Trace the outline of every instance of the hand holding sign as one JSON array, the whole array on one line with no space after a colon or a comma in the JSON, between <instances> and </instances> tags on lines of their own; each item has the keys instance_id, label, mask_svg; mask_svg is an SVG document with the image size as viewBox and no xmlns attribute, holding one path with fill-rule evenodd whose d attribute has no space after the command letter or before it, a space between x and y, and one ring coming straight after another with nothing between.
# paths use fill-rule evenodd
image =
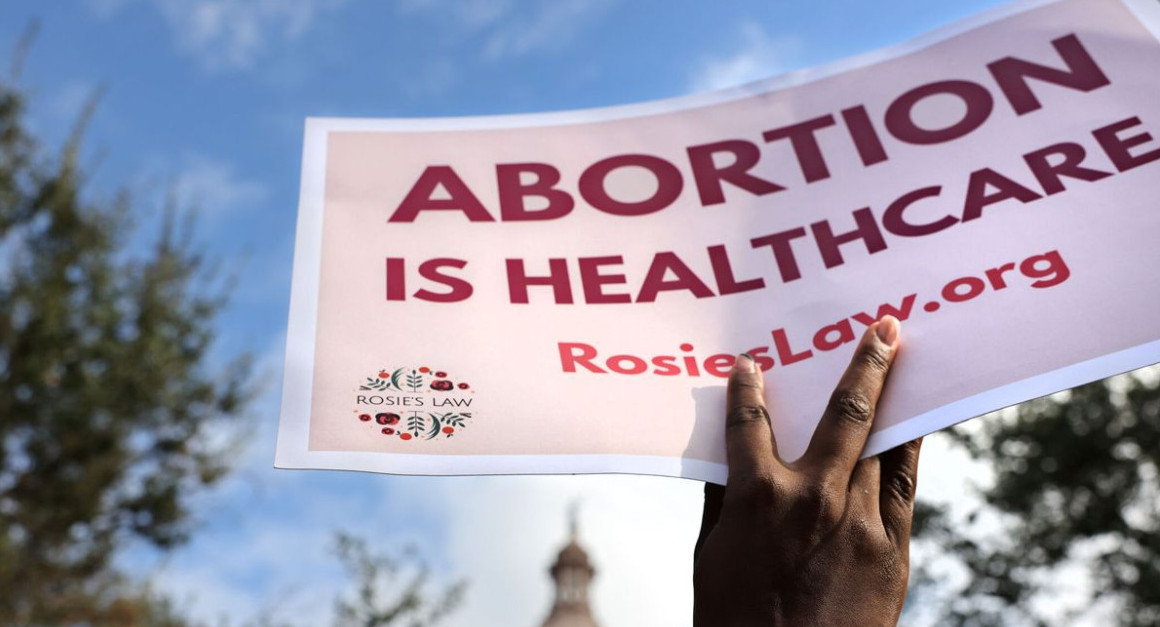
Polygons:
<instances>
[{"instance_id":1,"label":"hand holding sign","mask_svg":"<svg viewBox=\"0 0 1160 627\"><path fill-rule=\"evenodd\" d=\"M868 328L834 393L805 456L788 465L779 459L763 395L763 373L753 360L742 354L729 378L726 431L729 477L725 489L707 483L705 518L695 554L695 624L877 625L896 624L906 592L909 542L920 440L913 441L878 456L859 460L871 427L877 402L899 346L899 322L890 316Z\"/></svg>"}]
</instances>

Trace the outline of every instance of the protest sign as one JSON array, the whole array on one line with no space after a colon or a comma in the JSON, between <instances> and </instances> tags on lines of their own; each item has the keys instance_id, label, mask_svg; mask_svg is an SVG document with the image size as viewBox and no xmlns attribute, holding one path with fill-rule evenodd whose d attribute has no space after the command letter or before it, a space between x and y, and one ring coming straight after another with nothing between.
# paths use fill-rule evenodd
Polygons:
<instances>
[{"instance_id":1,"label":"protest sign","mask_svg":"<svg viewBox=\"0 0 1160 627\"><path fill-rule=\"evenodd\" d=\"M779 452L789 460L802 454L860 332L883 314L903 320L903 345L879 409L866 455L1000 407L1160 360L1160 2L1153 0L1061 0L1019 3L886 51L721 92L612 109L464 119L311 119L307 123L277 466L422 474L632 472L721 481L725 478L723 430L724 381L736 353L752 352L763 367Z\"/></svg>"}]
</instances>

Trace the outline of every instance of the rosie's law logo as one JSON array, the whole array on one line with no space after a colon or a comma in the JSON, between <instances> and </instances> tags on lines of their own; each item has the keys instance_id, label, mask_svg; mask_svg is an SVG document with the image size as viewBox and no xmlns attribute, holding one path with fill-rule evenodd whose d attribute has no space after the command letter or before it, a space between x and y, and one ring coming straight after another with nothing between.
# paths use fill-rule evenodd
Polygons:
<instances>
[{"instance_id":1,"label":"rosie's law logo","mask_svg":"<svg viewBox=\"0 0 1160 627\"><path fill-rule=\"evenodd\" d=\"M437 438L450 438L470 425L473 417L472 404L474 391L468 382L443 371L424 366L416 367L408 366L381 370L375 375L366 377L356 391L354 413L360 422L376 427L382 436L396 437L404 441L433 440Z\"/></svg>"}]
</instances>

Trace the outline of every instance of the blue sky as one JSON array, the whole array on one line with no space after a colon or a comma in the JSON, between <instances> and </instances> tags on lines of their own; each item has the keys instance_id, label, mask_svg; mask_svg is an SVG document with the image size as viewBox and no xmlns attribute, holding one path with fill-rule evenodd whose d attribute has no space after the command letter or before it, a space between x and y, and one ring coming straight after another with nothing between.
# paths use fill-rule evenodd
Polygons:
<instances>
[{"instance_id":1,"label":"blue sky","mask_svg":"<svg viewBox=\"0 0 1160 627\"><path fill-rule=\"evenodd\" d=\"M166 557L139 548L123 559L126 566L155 580L200 616L246 618L264 610L317 625L328 614L339 571L329 553L333 529L353 531L387 547L417 541L444 578L454 572L472 581L466 606L452 625L534 625L547 611L550 590L545 568L566 534L565 508L574 498L583 501L582 534L600 570L593 597L605 625L687 625L691 599L689 554L699 521L700 484L683 480L630 477L524 477L433 479L272 470L273 446L293 247L303 122L306 116L428 117L549 111L630 103L725 87L897 43L1000 2L979 0L935 3L916 0L807 2L610 0L13 0L0 4L0 47L10 51L29 20L40 17L43 26L20 81L31 92L31 122L52 147L62 141L87 98L102 84L108 89L88 133L85 156L92 168L91 193L107 194L125 184L135 194L140 221L147 229L170 182L184 202L197 208L200 241L238 274L240 288L219 322L219 355L248 350L259 356L267 384L236 475L195 503L199 530L191 544ZM962 490L962 458L927 453L920 494L953 494Z\"/></svg>"}]
</instances>

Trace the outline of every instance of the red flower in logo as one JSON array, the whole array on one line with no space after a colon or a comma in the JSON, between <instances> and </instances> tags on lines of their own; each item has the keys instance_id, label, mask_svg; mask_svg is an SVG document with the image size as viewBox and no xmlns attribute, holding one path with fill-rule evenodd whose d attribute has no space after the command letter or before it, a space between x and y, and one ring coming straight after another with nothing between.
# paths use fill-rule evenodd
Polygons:
<instances>
[{"instance_id":1,"label":"red flower in logo","mask_svg":"<svg viewBox=\"0 0 1160 627\"><path fill-rule=\"evenodd\" d=\"M393 413L380 413L375 416L377 424L384 425L392 425L397 424L400 420L400 415Z\"/></svg>"}]
</instances>

